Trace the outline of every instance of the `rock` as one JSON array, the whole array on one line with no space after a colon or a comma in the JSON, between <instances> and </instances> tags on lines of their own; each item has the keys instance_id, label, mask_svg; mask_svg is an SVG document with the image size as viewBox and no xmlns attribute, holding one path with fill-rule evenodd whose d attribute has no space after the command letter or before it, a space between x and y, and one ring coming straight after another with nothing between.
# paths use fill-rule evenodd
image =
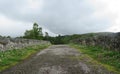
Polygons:
<instances>
[{"instance_id":1,"label":"rock","mask_svg":"<svg viewBox=\"0 0 120 74\"><path fill-rule=\"evenodd\" d=\"M0 51L4 51L14 49L24 48L23 47L35 45L42 44L50 43L51 42L40 40L28 39L14 38L10 39L12 38L0 38Z\"/></svg>"}]
</instances>

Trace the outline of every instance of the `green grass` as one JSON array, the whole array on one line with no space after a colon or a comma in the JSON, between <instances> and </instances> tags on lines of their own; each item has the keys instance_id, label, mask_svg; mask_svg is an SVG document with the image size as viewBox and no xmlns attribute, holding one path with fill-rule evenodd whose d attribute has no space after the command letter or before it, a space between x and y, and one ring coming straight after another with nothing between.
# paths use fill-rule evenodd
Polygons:
<instances>
[{"instance_id":1,"label":"green grass","mask_svg":"<svg viewBox=\"0 0 120 74\"><path fill-rule=\"evenodd\" d=\"M4 52L0 51L0 71L4 70L14 65L15 65L21 61L29 57L33 54L37 53L39 51L48 47L50 45L48 44L44 45L41 45L31 46L20 49L18 49L8 50Z\"/></svg>"},{"instance_id":2,"label":"green grass","mask_svg":"<svg viewBox=\"0 0 120 74\"><path fill-rule=\"evenodd\" d=\"M106 49L102 49L101 47L93 46L86 46L74 44L70 45L76 48L81 52L84 54L89 56L95 60L95 61L100 62L98 63L105 67L109 70L116 72L119 74L120 72L120 52L116 51L114 51Z\"/></svg>"}]
</instances>

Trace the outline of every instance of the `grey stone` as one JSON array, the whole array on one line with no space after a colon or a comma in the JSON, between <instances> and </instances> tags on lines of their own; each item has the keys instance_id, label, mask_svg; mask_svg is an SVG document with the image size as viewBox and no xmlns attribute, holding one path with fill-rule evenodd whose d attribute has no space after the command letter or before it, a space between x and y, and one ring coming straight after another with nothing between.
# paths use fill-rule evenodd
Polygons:
<instances>
[{"instance_id":1,"label":"grey stone","mask_svg":"<svg viewBox=\"0 0 120 74\"><path fill-rule=\"evenodd\" d=\"M41 44L47 44L45 43L49 44L51 42L40 40L29 39L15 38L0 38L0 51L4 51L13 49L17 49L29 46Z\"/></svg>"}]
</instances>

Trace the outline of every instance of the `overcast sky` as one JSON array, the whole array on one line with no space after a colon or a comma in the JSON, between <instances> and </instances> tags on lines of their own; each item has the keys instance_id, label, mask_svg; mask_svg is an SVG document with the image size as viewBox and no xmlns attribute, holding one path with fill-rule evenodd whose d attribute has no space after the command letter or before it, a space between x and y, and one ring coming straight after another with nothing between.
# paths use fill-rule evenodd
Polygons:
<instances>
[{"instance_id":1,"label":"overcast sky","mask_svg":"<svg viewBox=\"0 0 120 74\"><path fill-rule=\"evenodd\" d=\"M0 0L0 35L20 36L24 33L26 29L31 29L34 22L37 22L42 28L43 26L44 33L45 31L49 32L49 34L53 36L57 34L67 35L70 34L79 34L93 32L116 32L120 31L120 0Z\"/></svg>"}]
</instances>

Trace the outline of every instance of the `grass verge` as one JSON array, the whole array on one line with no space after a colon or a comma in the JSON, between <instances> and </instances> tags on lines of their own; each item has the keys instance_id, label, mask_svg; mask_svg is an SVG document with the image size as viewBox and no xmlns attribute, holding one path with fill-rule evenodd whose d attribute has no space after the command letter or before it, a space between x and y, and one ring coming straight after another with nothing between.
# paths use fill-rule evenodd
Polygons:
<instances>
[{"instance_id":1,"label":"grass verge","mask_svg":"<svg viewBox=\"0 0 120 74\"><path fill-rule=\"evenodd\" d=\"M75 44L71 44L69 45L77 49L85 55L86 56L79 57L82 59L87 57L88 58L92 60L91 62L96 63L94 64L98 64L102 66L103 66L110 71L114 72L118 74L120 74L120 52L108 50L106 49L107 50L100 48L102 47L92 46L86 46Z\"/></svg>"},{"instance_id":2,"label":"grass verge","mask_svg":"<svg viewBox=\"0 0 120 74\"><path fill-rule=\"evenodd\" d=\"M22 61L29 57L33 54L37 53L39 51L48 47L50 45L48 44L43 44L45 45L40 45L25 47L26 48L18 49L8 50L4 52L0 51L0 71L2 71L10 67L15 65L21 61Z\"/></svg>"}]
</instances>

